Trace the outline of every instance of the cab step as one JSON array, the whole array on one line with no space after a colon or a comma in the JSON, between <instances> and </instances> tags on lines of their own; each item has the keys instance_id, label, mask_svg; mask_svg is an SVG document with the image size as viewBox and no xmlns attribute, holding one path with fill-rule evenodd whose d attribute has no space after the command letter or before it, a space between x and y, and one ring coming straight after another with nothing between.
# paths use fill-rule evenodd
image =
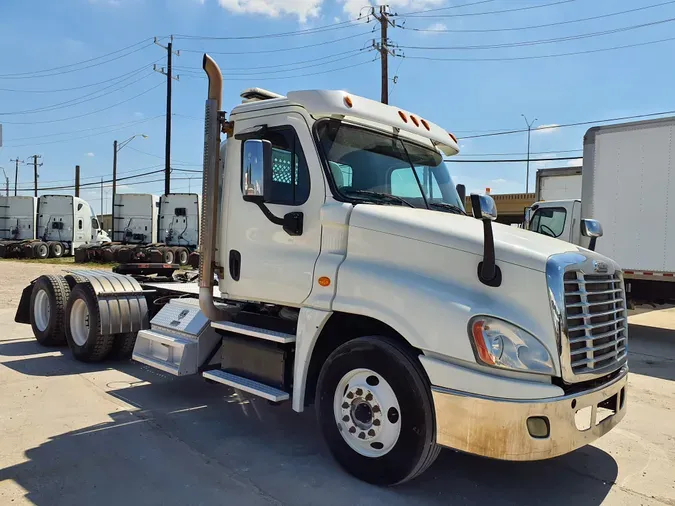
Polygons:
<instances>
[{"instance_id":1,"label":"cab step","mask_svg":"<svg viewBox=\"0 0 675 506\"><path fill-rule=\"evenodd\" d=\"M236 334L245 335L252 337L271 341L283 344L295 343L296 337L295 335L267 329L226 321L220 321L218 322L211 322L211 326L216 329L222 330Z\"/></svg>"},{"instance_id":2,"label":"cab step","mask_svg":"<svg viewBox=\"0 0 675 506\"><path fill-rule=\"evenodd\" d=\"M281 402L289 399L289 393L271 386L236 375L220 370L211 370L202 373L204 378L250 393L273 402Z\"/></svg>"}]
</instances>

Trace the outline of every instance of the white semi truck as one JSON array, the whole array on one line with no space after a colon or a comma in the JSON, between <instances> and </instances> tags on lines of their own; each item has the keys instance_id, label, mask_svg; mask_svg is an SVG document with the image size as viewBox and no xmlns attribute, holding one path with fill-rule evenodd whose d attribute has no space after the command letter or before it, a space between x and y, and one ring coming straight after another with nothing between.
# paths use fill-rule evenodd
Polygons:
<instances>
[{"instance_id":1,"label":"white semi truck","mask_svg":"<svg viewBox=\"0 0 675 506\"><path fill-rule=\"evenodd\" d=\"M675 161L672 154L675 149L675 117L590 128L584 137L582 184L579 192L558 200L546 200L535 203L530 214L529 226L530 230L588 247L589 239L582 234L585 218L593 218L603 225L604 235L594 246L598 252L614 259L623 267L629 297L637 302L642 301L658 302L675 301L675 214L669 207L670 196L675 192Z\"/></svg>"},{"instance_id":2,"label":"white semi truck","mask_svg":"<svg viewBox=\"0 0 675 506\"><path fill-rule=\"evenodd\" d=\"M471 195L473 217L467 215L443 157L458 153L456 138L440 127L408 111L340 91L297 91L281 96L258 89L247 90L228 118L221 108L222 76L215 62L205 55L204 68L210 81L206 112L199 285L82 270L63 276L42 276L25 288L15 320L31 324L37 340L49 344L65 341L79 360L102 360L118 340L137 333L133 359L177 376L196 374L274 402L288 401L298 413L314 404L322 434L337 462L356 477L374 484L398 484L419 475L432 463L442 446L497 459L532 460L551 458L584 446L612 429L626 413L627 327L622 271L607 257L562 241L495 223L496 209L490 196Z\"/></svg>"},{"instance_id":3,"label":"white semi truck","mask_svg":"<svg viewBox=\"0 0 675 506\"><path fill-rule=\"evenodd\" d=\"M17 196L2 197L0 203L3 240L0 244L0 256L24 258L56 258L72 255L75 249L83 245L102 244L110 241L109 237L100 227L99 222L90 205L83 199L67 195L43 195L38 198Z\"/></svg>"},{"instance_id":4,"label":"white semi truck","mask_svg":"<svg viewBox=\"0 0 675 506\"><path fill-rule=\"evenodd\" d=\"M81 262L97 261L131 263L145 262L187 265L192 252L196 251L199 241L199 198L197 194L187 193L172 193L158 197L151 194L128 193L115 195L113 222L113 236L114 242L100 246L83 247L77 252L76 261Z\"/></svg>"}]
</instances>

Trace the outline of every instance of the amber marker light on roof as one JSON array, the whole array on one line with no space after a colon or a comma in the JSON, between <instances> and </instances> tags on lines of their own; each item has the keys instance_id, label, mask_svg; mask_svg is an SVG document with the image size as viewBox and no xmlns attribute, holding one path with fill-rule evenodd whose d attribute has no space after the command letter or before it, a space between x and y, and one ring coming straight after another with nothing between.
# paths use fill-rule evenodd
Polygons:
<instances>
[{"instance_id":1,"label":"amber marker light on roof","mask_svg":"<svg viewBox=\"0 0 675 506\"><path fill-rule=\"evenodd\" d=\"M401 119L406 123L408 122L408 120L407 116L403 112L399 110L398 113Z\"/></svg>"},{"instance_id":2,"label":"amber marker light on roof","mask_svg":"<svg viewBox=\"0 0 675 506\"><path fill-rule=\"evenodd\" d=\"M351 108L353 107L353 103L350 97L348 95L344 97L344 102L347 107Z\"/></svg>"}]
</instances>

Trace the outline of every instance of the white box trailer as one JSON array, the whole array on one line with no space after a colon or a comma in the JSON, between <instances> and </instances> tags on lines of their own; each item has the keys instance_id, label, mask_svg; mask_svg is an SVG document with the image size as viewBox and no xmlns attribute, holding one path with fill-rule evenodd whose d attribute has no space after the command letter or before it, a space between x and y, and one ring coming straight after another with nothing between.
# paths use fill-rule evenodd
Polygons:
<instances>
[{"instance_id":1,"label":"white box trailer","mask_svg":"<svg viewBox=\"0 0 675 506\"><path fill-rule=\"evenodd\" d=\"M582 186L582 167L565 167L563 168L539 169L536 174L535 201L543 201L573 199L580 199Z\"/></svg>"},{"instance_id":2,"label":"white box trailer","mask_svg":"<svg viewBox=\"0 0 675 506\"><path fill-rule=\"evenodd\" d=\"M158 241L169 246L183 246L192 251L196 250L199 243L199 224L200 202L199 196L194 193L174 193L161 196L159 200L158 235Z\"/></svg>"},{"instance_id":3,"label":"white box trailer","mask_svg":"<svg viewBox=\"0 0 675 506\"><path fill-rule=\"evenodd\" d=\"M628 290L634 299L656 302L675 299L675 208L669 204L670 196L675 194L675 141L675 118L658 119L589 128L584 138L584 144L581 195L570 200L539 202L533 206L539 208L531 214L530 228L585 246L589 244L587 239L581 236L579 228L582 219L595 219L602 225L604 235L597 240L596 251L614 259L623 267Z\"/></svg>"},{"instance_id":4,"label":"white box trailer","mask_svg":"<svg viewBox=\"0 0 675 506\"><path fill-rule=\"evenodd\" d=\"M113 242L119 242L127 244L151 244L157 242L157 222L159 199L156 195L148 194L131 193L127 194L116 194L113 206Z\"/></svg>"}]
</instances>

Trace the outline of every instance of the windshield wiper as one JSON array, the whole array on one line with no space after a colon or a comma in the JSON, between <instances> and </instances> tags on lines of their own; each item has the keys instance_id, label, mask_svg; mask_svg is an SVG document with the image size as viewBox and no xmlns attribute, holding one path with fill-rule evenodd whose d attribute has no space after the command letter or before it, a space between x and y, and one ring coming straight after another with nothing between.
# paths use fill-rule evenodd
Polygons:
<instances>
[{"instance_id":1,"label":"windshield wiper","mask_svg":"<svg viewBox=\"0 0 675 506\"><path fill-rule=\"evenodd\" d=\"M436 208L440 209L447 210L455 214L459 214L467 216L467 213L458 206L451 204L440 202L429 202L428 204L430 208Z\"/></svg>"},{"instance_id":2,"label":"windshield wiper","mask_svg":"<svg viewBox=\"0 0 675 506\"><path fill-rule=\"evenodd\" d=\"M401 203L410 207L415 208L413 204L402 198L395 195L390 194L386 193L367 190L352 189L350 190L345 190L344 193L349 195L350 194L354 194L366 196L376 197L382 200L386 200Z\"/></svg>"}]
</instances>

